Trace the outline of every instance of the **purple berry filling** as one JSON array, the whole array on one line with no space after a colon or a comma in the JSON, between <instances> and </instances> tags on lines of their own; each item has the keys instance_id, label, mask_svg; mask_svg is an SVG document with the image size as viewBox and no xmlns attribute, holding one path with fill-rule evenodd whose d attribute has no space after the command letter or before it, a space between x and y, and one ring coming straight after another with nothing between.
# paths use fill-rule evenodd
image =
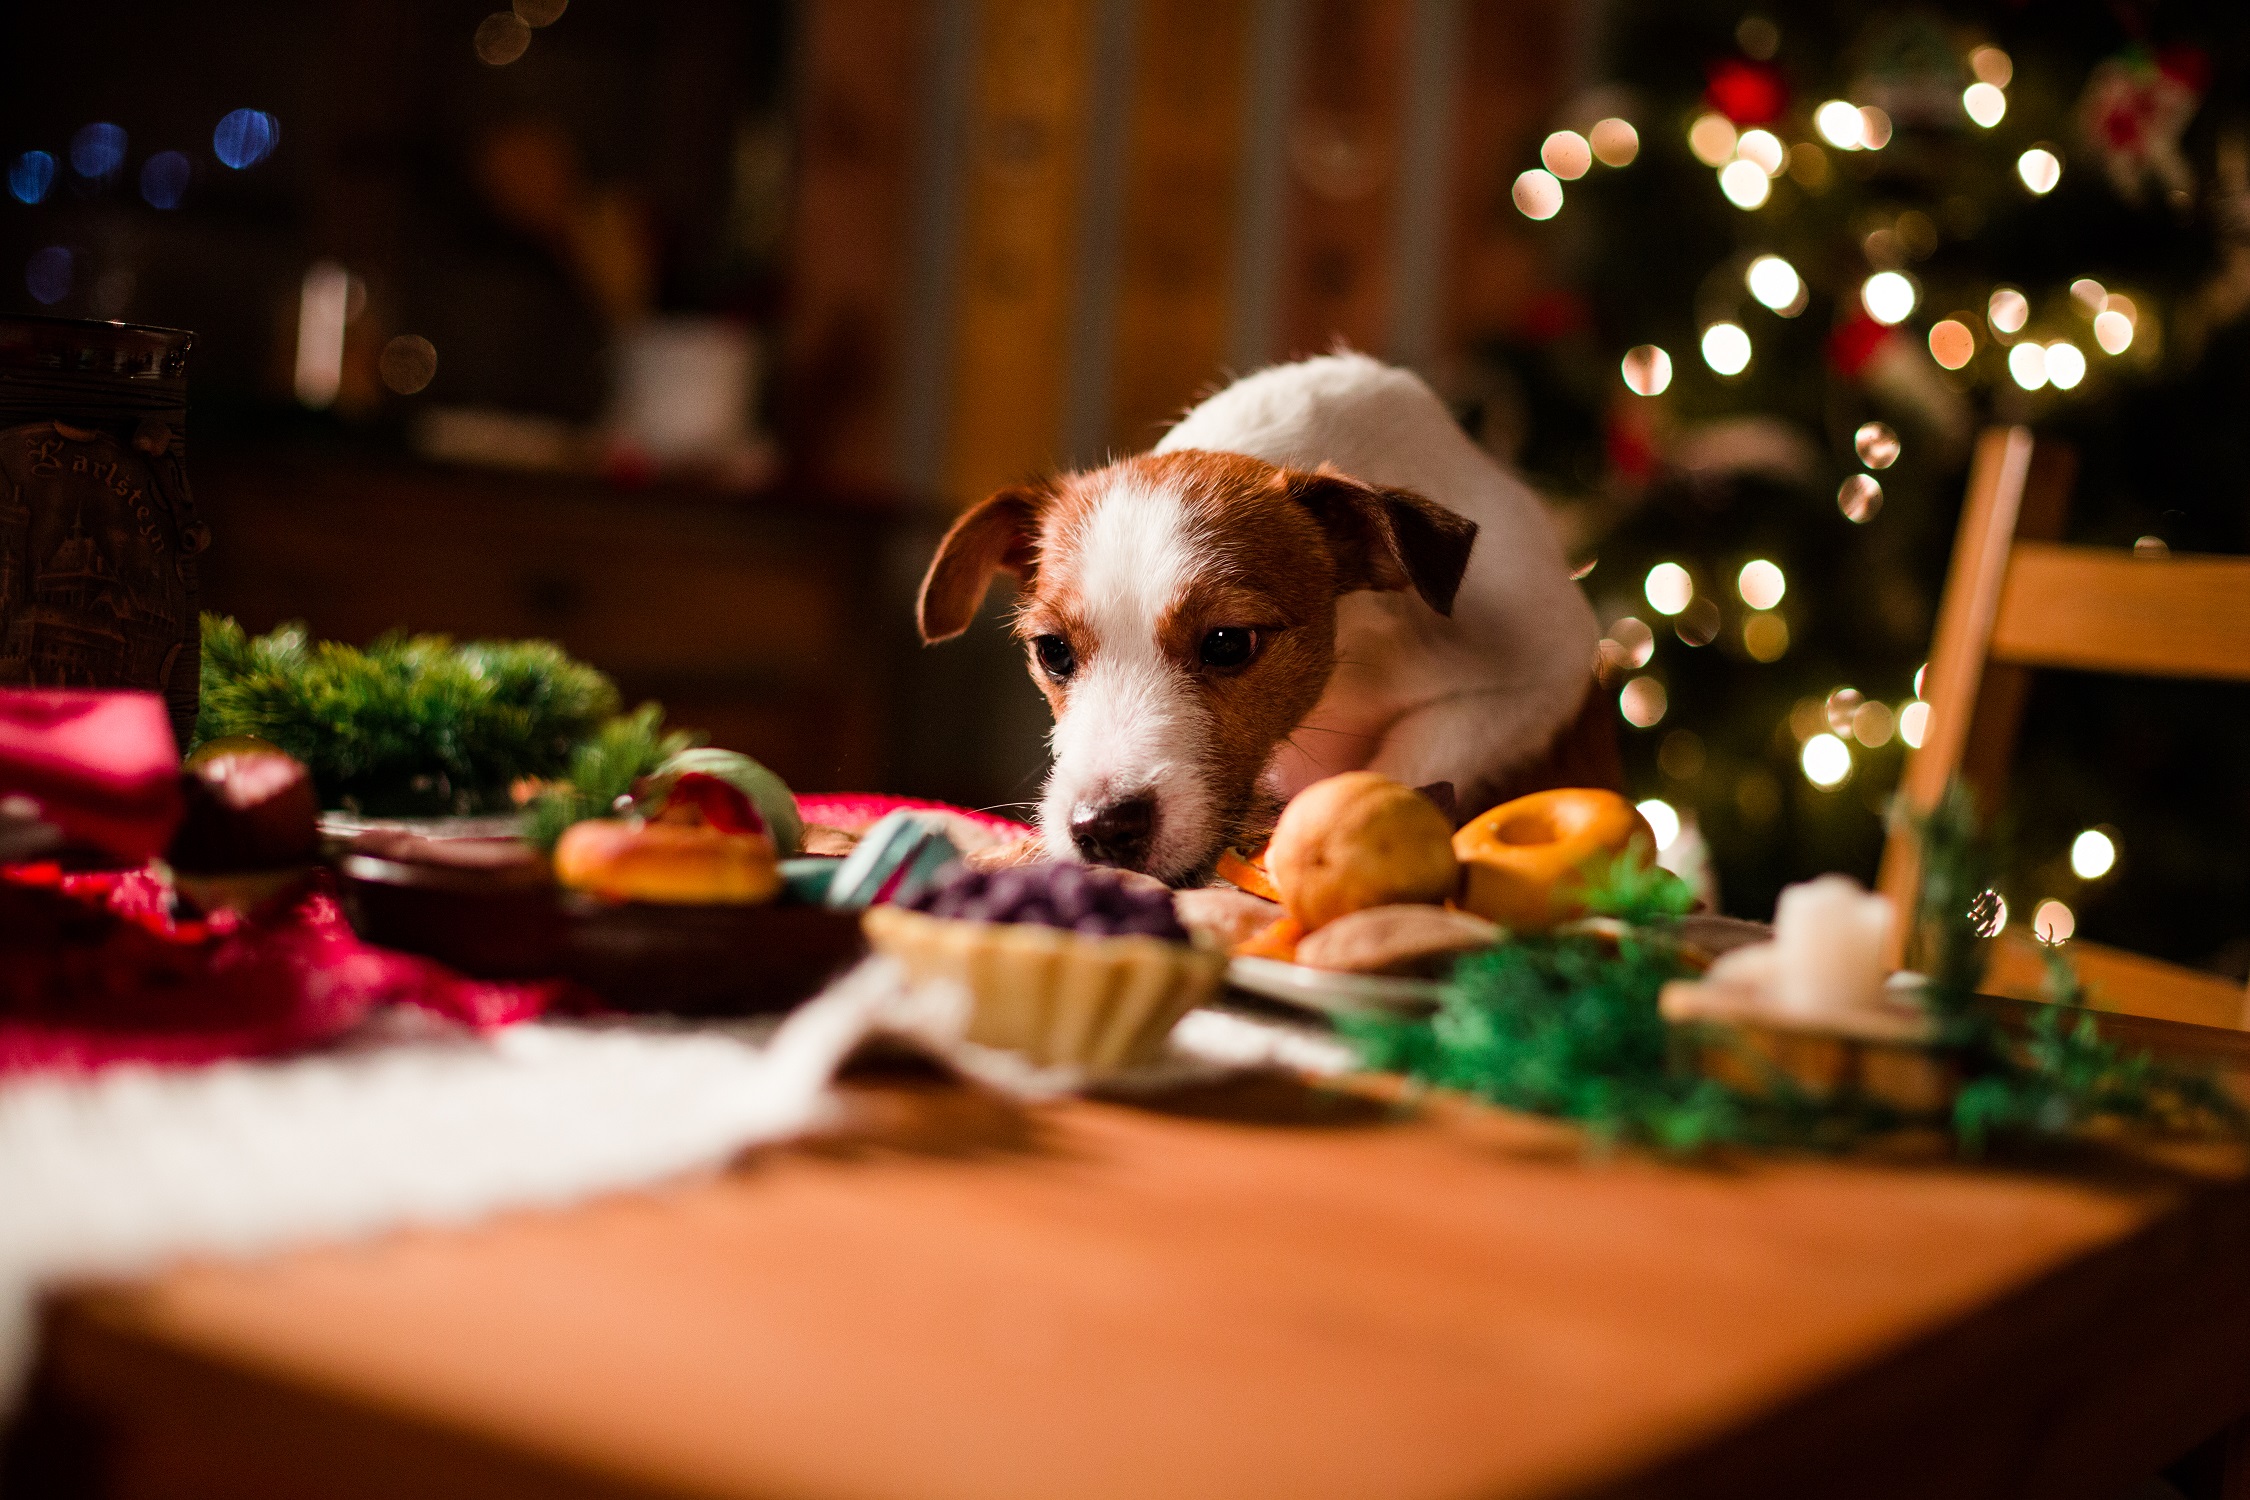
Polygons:
<instances>
[{"instance_id":1,"label":"purple berry filling","mask_svg":"<svg viewBox=\"0 0 2250 1500\"><path fill-rule=\"evenodd\" d=\"M1046 863L986 872L953 866L924 887L900 897L898 904L937 917L1001 923L1027 923L1064 929L1088 936L1142 935L1175 942L1188 942L1188 935L1176 916L1169 893L1132 883L1108 868L1064 863Z\"/></svg>"}]
</instances>

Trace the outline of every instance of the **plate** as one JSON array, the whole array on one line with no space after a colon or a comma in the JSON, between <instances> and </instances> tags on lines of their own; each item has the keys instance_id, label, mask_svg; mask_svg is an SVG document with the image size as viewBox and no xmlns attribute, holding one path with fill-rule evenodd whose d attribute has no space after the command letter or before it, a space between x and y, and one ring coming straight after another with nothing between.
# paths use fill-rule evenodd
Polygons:
<instances>
[{"instance_id":1,"label":"plate","mask_svg":"<svg viewBox=\"0 0 2250 1500\"><path fill-rule=\"evenodd\" d=\"M1376 1012L1404 1015L1424 1015L1438 1007L1443 988L1434 981L1385 976L1363 975L1316 969L1279 960L1255 957L1237 957L1230 960L1225 975L1228 986L1265 999L1333 1015Z\"/></svg>"}]
</instances>

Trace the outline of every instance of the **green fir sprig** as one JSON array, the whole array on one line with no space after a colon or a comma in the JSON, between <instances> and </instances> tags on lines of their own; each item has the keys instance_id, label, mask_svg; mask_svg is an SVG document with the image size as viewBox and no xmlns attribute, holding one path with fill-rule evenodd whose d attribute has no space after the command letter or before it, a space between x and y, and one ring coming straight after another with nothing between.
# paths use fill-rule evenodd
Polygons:
<instances>
[{"instance_id":1,"label":"green fir sprig","mask_svg":"<svg viewBox=\"0 0 2250 1500\"><path fill-rule=\"evenodd\" d=\"M646 704L631 714L612 719L572 752L566 776L545 786L526 808L524 838L543 850L551 850L567 828L578 821L608 815L639 779L697 742L697 737L685 731L664 731L660 706Z\"/></svg>"},{"instance_id":2,"label":"green fir sprig","mask_svg":"<svg viewBox=\"0 0 2250 1500\"><path fill-rule=\"evenodd\" d=\"M273 743L308 765L324 805L375 815L428 815L506 810L516 781L559 776L570 766L574 751L618 713L619 695L607 677L546 641L456 643L438 635L386 635L365 648L313 639L302 624L287 624L263 636L251 636L230 618L205 614L202 623L202 697L195 742L248 734Z\"/></svg>"}]
</instances>

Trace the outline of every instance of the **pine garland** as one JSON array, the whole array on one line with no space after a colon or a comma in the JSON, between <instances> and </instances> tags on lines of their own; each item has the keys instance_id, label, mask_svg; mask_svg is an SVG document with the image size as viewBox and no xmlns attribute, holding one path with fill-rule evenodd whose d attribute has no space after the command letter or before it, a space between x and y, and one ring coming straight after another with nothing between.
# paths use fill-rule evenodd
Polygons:
<instances>
[{"instance_id":1,"label":"pine garland","mask_svg":"<svg viewBox=\"0 0 2250 1500\"><path fill-rule=\"evenodd\" d=\"M425 815L506 810L516 781L562 775L577 749L616 715L620 699L610 679L546 641L456 643L440 635L386 635L364 649L315 639L295 622L253 638L230 618L205 614L202 624L202 699L195 741L250 734L279 746L309 767L324 805L377 815Z\"/></svg>"},{"instance_id":2,"label":"pine garland","mask_svg":"<svg viewBox=\"0 0 2250 1500\"><path fill-rule=\"evenodd\" d=\"M613 719L572 752L566 777L547 785L527 808L523 837L543 850L551 850L567 828L578 821L608 815L618 800L631 792L635 782L698 741L686 731L664 732L660 707L647 703L632 714Z\"/></svg>"},{"instance_id":3,"label":"pine garland","mask_svg":"<svg viewBox=\"0 0 2250 1500\"><path fill-rule=\"evenodd\" d=\"M1691 975L1677 935L1678 918L1693 901L1684 883L1628 857L1589 872L1586 905L1604 920L1519 938L1462 960L1445 986L1439 1010L1425 1019L1368 1013L1338 1023L1367 1065L1520 1109L1576 1121L1599 1143L1638 1143L1679 1155L1725 1144L1842 1150L1900 1122L1878 1108L1814 1101L1781 1079L1759 1096L1738 1092L1694 1070L1696 1052L1659 1014L1662 985ZM2056 1138L2103 1119L2173 1129L2244 1130L2245 1114L2211 1078L2170 1067L2106 1041L2065 952L2049 952L2048 1005L2019 1037L2006 1032L1977 998L1987 961L1991 856L1967 793L1955 786L1934 813L1913 823L1924 861L1914 923L1929 976L1923 995L1970 1080L1958 1095L1950 1125L1959 1151L1973 1157L1997 1139Z\"/></svg>"}]
</instances>

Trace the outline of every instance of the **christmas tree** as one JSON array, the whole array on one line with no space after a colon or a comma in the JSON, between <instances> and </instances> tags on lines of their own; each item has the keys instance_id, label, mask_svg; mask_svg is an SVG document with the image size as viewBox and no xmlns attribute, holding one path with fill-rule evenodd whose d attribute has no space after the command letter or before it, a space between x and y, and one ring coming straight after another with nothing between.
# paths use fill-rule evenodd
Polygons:
<instances>
[{"instance_id":1,"label":"christmas tree","mask_svg":"<svg viewBox=\"0 0 2250 1500\"><path fill-rule=\"evenodd\" d=\"M2249 551L2250 135L2244 116L2247 15L2238 8L2064 6L1740 8L1630 0L1608 11L1596 77L1501 201L1539 223L1559 284L1468 376L1474 423L1558 502L1605 626L1605 677L1618 699L1635 795L1660 799L1703 830L1728 910L1763 916L1782 882L1830 868L1872 878L1907 743L1920 737L1919 682L1977 429L2017 421L2078 454L2067 538L2146 551ZM2227 948L2250 901L2250 855L2244 849L2250 698L2232 688L2044 674L2033 692L2000 820L2013 856L2002 890L2017 920L2063 930L2237 972L2250 953Z\"/></svg>"}]
</instances>

